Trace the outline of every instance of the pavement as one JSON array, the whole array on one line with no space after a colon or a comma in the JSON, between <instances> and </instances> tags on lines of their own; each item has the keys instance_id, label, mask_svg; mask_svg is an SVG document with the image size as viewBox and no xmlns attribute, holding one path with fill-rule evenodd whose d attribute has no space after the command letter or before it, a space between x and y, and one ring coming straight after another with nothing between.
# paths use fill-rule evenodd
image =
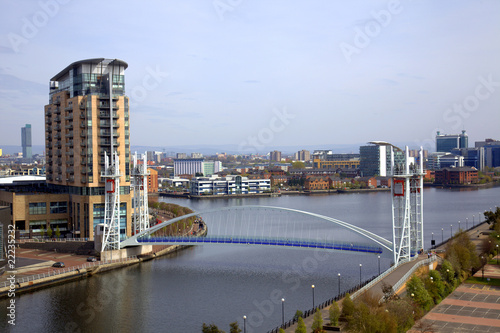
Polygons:
<instances>
[{"instance_id":1,"label":"pavement","mask_svg":"<svg viewBox=\"0 0 500 333\"><path fill-rule=\"evenodd\" d=\"M45 251L34 249L15 248L16 266L16 274L15 272L16 279L28 276L39 274L47 273L54 271L60 270L60 268L51 267L53 263L60 261L64 263L66 267L80 266L87 263L88 255L78 255L67 253L59 253L51 251ZM0 276L0 283L6 281L8 276L7 272Z\"/></svg>"}]
</instances>

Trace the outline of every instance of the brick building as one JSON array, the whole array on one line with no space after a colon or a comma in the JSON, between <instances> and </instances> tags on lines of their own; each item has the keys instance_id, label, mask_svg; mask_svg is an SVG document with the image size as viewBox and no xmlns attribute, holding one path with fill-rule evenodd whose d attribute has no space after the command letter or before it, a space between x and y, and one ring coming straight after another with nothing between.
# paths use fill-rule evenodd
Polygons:
<instances>
[{"instance_id":1,"label":"brick building","mask_svg":"<svg viewBox=\"0 0 500 333\"><path fill-rule=\"evenodd\" d=\"M456 168L444 168L440 170L435 170L435 179L434 183L437 184L447 185L456 184L461 184L459 185L477 183L478 179L478 173L477 169L470 167L460 167Z\"/></svg>"}]
</instances>

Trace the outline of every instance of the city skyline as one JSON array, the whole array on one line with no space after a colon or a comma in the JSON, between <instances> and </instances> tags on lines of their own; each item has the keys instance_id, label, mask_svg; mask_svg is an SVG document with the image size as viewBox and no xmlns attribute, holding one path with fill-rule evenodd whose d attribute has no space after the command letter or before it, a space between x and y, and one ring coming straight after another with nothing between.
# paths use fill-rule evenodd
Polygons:
<instances>
[{"instance_id":1,"label":"city skyline","mask_svg":"<svg viewBox=\"0 0 500 333\"><path fill-rule=\"evenodd\" d=\"M500 3L493 1L473 2L407 2L381 1L350 3L320 1L302 4L199 1L189 3L155 2L146 7L118 6L114 2L102 4L91 1L86 5L75 2L50 0L23 2L8 1L3 3L0 46L1 111L5 116L0 137L0 145L20 145L18 130L27 122L32 123L33 146L44 143L43 107L46 103L50 78L67 64L84 59L98 57L119 58L129 63L125 88L131 100L131 146L232 145L239 147L242 152L269 151L281 146L316 146L320 149L332 144L361 144L374 140L402 142L432 150L436 133L457 134L466 129L470 142L499 137L497 126L500 120L500 70L497 59L500 48L498 40ZM96 24L80 24L81 12L87 8L99 8L89 19ZM113 21L107 18L113 11Z\"/></svg>"}]
</instances>

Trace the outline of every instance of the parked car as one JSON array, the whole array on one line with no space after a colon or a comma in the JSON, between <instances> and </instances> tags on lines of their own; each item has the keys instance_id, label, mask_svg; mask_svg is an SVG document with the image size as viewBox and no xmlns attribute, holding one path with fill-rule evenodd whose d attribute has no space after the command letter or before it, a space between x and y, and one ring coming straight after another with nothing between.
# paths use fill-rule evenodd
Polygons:
<instances>
[{"instance_id":1,"label":"parked car","mask_svg":"<svg viewBox=\"0 0 500 333\"><path fill-rule=\"evenodd\" d=\"M92 257L88 257L87 260L87 262L96 262L97 261L96 257L90 256Z\"/></svg>"},{"instance_id":2,"label":"parked car","mask_svg":"<svg viewBox=\"0 0 500 333\"><path fill-rule=\"evenodd\" d=\"M52 266L52 267L63 268L65 267L65 264L62 262L55 262Z\"/></svg>"}]
</instances>

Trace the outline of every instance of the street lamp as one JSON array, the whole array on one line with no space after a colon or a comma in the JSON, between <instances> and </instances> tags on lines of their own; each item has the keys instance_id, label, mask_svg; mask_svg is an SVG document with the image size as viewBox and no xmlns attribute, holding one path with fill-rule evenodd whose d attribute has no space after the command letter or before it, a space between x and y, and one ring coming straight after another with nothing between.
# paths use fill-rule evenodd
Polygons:
<instances>
[{"instance_id":1,"label":"street lamp","mask_svg":"<svg viewBox=\"0 0 500 333\"><path fill-rule=\"evenodd\" d=\"M285 299L283 298L281 299L282 303L282 327L284 327L284 305Z\"/></svg>"},{"instance_id":2,"label":"street lamp","mask_svg":"<svg viewBox=\"0 0 500 333\"><path fill-rule=\"evenodd\" d=\"M481 256L482 268L482 280L484 280L484 264L485 266L484 261L484 256Z\"/></svg>"},{"instance_id":3,"label":"street lamp","mask_svg":"<svg viewBox=\"0 0 500 333\"><path fill-rule=\"evenodd\" d=\"M460 232L460 223L462 222L458 221L459 227L458 231L459 230Z\"/></svg>"},{"instance_id":4,"label":"street lamp","mask_svg":"<svg viewBox=\"0 0 500 333\"><path fill-rule=\"evenodd\" d=\"M442 228L442 244L444 241L444 228Z\"/></svg>"},{"instance_id":5,"label":"street lamp","mask_svg":"<svg viewBox=\"0 0 500 333\"><path fill-rule=\"evenodd\" d=\"M431 247L435 246L434 245L434 236L433 232L431 233L432 235Z\"/></svg>"},{"instance_id":6,"label":"street lamp","mask_svg":"<svg viewBox=\"0 0 500 333\"><path fill-rule=\"evenodd\" d=\"M473 215L473 228L475 224L475 215Z\"/></svg>"},{"instance_id":7,"label":"street lamp","mask_svg":"<svg viewBox=\"0 0 500 333\"><path fill-rule=\"evenodd\" d=\"M498 243L496 246L497 258L497 266L499 264L498 255L499 247Z\"/></svg>"},{"instance_id":8,"label":"street lamp","mask_svg":"<svg viewBox=\"0 0 500 333\"><path fill-rule=\"evenodd\" d=\"M340 287L340 279L341 275L342 274L338 273L338 294L340 299L340 292L341 294Z\"/></svg>"},{"instance_id":9,"label":"street lamp","mask_svg":"<svg viewBox=\"0 0 500 333\"><path fill-rule=\"evenodd\" d=\"M432 284L433 282L433 277L431 275L430 280Z\"/></svg>"},{"instance_id":10,"label":"street lamp","mask_svg":"<svg viewBox=\"0 0 500 333\"><path fill-rule=\"evenodd\" d=\"M246 317L247 319L246 315L243 316L244 322L244 333L246 333Z\"/></svg>"},{"instance_id":11,"label":"street lamp","mask_svg":"<svg viewBox=\"0 0 500 333\"><path fill-rule=\"evenodd\" d=\"M312 292L313 308L313 312L315 307L315 303L314 290L315 286L314 284L310 287L312 287Z\"/></svg>"},{"instance_id":12,"label":"street lamp","mask_svg":"<svg viewBox=\"0 0 500 333\"><path fill-rule=\"evenodd\" d=\"M468 229L468 217L466 217L466 229Z\"/></svg>"},{"instance_id":13,"label":"street lamp","mask_svg":"<svg viewBox=\"0 0 500 333\"><path fill-rule=\"evenodd\" d=\"M361 272L362 266L362 264L359 265L360 269L360 285L361 287L362 274L362 270Z\"/></svg>"},{"instance_id":14,"label":"street lamp","mask_svg":"<svg viewBox=\"0 0 500 333\"><path fill-rule=\"evenodd\" d=\"M378 255L378 261L379 275L381 274L380 261L380 255Z\"/></svg>"},{"instance_id":15,"label":"street lamp","mask_svg":"<svg viewBox=\"0 0 500 333\"><path fill-rule=\"evenodd\" d=\"M452 225L450 225L450 238L454 237L452 235Z\"/></svg>"}]
</instances>

